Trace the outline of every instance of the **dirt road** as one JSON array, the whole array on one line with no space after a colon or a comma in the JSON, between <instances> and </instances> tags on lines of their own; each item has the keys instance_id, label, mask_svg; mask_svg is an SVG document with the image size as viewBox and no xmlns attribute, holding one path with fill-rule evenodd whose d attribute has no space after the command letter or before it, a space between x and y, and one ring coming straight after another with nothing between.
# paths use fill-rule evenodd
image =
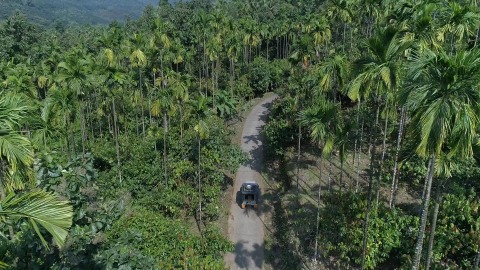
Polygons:
<instances>
[{"instance_id":1,"label":"dirt road","mask_svg":"<svg viewBox=\"0 0 480 270\"><path fill-rule=\"evenodd\" d=\"M263 154L262 139L260 135L261 130L265 122L271 103L278 96L272 96L264 99L252 109L244 124L241 140L241 147L243 151L249 154L250 159L246 164L240 167L236 175L232 197L232 201L228 223L228 231L230 240L235 244L235 251L227 254L225 258L226 265L232 270L249 269L247 270L263 269L264 255L264 232L263 209L260 198L259 208L255 209L251 208L241 209L240 204L240 197L239 190L242 183L247 180L252 180L259 183L261 190L264 186L263 180L260 172L263 166Z\"/></svg>"}]
</instances>

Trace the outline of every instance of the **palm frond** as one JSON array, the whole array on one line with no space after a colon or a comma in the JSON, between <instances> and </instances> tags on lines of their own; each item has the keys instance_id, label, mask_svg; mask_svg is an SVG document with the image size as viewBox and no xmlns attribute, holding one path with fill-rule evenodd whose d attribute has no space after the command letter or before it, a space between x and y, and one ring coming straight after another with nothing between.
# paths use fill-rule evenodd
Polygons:
<instances>
[{"instance_id":1,"label":"palm frond","mask_svg":"<svg viewBox=\"0 0 480 270\"><path fill-rule=\"evenodd\" d=\"M6 133L0 135L0 156L5 157L9 165L13 171L16 171L19 164L29 165L33 163L33 152L32 147L30 141L26 137L19 134L11 130L6 130L5 129Z\"/></svg>"},{"instance_id":2,"label":"palm frond","mask_svg":"<svg viewBox=\"0 0 480 270\"><path fill-rule=\"evenodd\" d=\"M41 190L36 190L17 196L13 193L11 193L4 199L0 201L0 216L3 216L8 219L17 218L27 218L30 222L44 245L48 246L39 229L38 224L41 226L51 234L56 244L60 247L62 247L68 234L67 229L72 225L73 210L72 206L66 201L59 200L55 195Z\"/></svg>"}]
</instances>

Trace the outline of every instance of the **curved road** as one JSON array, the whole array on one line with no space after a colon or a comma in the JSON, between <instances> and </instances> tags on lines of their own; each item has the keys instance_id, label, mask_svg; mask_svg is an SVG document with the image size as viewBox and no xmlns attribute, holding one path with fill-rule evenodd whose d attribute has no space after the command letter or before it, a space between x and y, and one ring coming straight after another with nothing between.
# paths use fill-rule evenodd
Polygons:
<instances>
[{"instance_id":1,"label":"curved road","mask_svg":"<svg viewBox=\"0 0 480 270\"><path fill-rule=\"evenodd\" d=\"M232 270L249 269L247 270L263 269L264 255L264 235L263 208L260 200L259 208L255 209L251 208L241 209L240 204L240 197L239 190L242 183L247 180L253 180L259 183L261 190L264 186L262 177L260 174L263 164L263 158L262 139L260 136L260 132L264 124L272 102L277 96L275 95L264 99L252 109L244 123L241 141L241 149L249 155L249 159L246 164L241 166L236 175L228 224L228 231L230 240L235 244L235 250L225 256L226 265Z\"/></svg>"}]
</instances>

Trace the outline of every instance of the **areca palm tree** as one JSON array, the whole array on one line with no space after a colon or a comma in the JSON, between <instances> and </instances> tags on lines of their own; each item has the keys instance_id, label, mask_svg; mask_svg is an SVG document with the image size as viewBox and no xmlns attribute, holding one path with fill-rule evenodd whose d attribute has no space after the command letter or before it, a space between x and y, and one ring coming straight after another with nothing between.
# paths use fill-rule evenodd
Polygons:
<instances>
[{"instance_id":1,"label":"areca palm tree","mask_svg":"<svg viewBox=\"0 0 480 270\"><path fill-rule=\"evenodd\" d=\"M207 106L208 99L204 96L200 95L196 101L195 111L198 117L198 121L194 128L197 134L198 150L197 148L198 154L198 164L197 173L198 181L197 185L198 185L199 198L198 217L198 226L200 231L202 231L201 227L202 221L202 187L201 174L202 170L201 157L201 150L202 140L209 138L209 128L205 120L209 114L209 110Z\"/></svg>"},{"instance_id":2,"label":"areca palm tree","mask_svg":"<svg viewBox=\"0 0 480 270\"><path fill-rule=\"evenodd\" d=\"M409 132L417 143L416 148L417 155L429 158L428 172L426 176L426 191L424 195L420 223L412 269L415 270L419 268L429 204L432 182L436 167L436 159L444 150L448 156L457 156L461 158L472 156L472 144L479 119L479 112L480 92L478 88L480 77L480 50L466 51L461 51L452 57L443 51L436 53L430 50L424 50L424 52L415 54L409 68L408 77L411 82L402 94L402 101L411 112L412 116ZM444 147L448 142L448 148Z\"/></svg>"},{"instance_id":3,"label":"areca palm tree","mask_svg":"<svg viewBox=\"0 0 480 270\"><path fill-rule=\"evenodd\" d=\"M444 2L439 15L440 26L437 32L437 39L442 42L446 41L450 43L449 46L453 50L456 45L463 47L462 44L465 38L473 37L478 27L480 15L473 6L469 5L461 4L455 1Z\"/></svg>"},{"instance_id":4,"label":"areca palm tree","mask_svg":"<svg viewBox=\"0 0 480 270\"><path fill-rule=\"evenodd\" d=\"M70 128L72 124L72 118L75 114L75 100L74 93L70 91L64 91L54 85L48 93L44 101L44 105L42 109L42 117L47 120L51 123L53 123L62 128L61 132L64 137L64 141L66 148L66 153L69 158L71 158L71 151L70 147L72 147L73 155L76 156L76 151L73 132ZM72 140L71 143L69 137L71 136Z\"/></svg>"},{"instance_id":5,"label":"areca palm tree","mask_svg":"<svg viewBox=\"0 0 480 270\"><path fill-rule=\"evenodd\" d=\"M46 242L39 230L38 224L47 230L53 237L58 246L62 246L68 233L66 230L71 226L73 213L72 206L67 202L58 200L54 195L43 191L29 191L16 197L14 191L23 189L28 176L31 172L31 166L33 162L33 149L29 140L18 132L17 129L22 122L28 110L28 107L23 99L16 95L0 93L0 195L0 222L3 223L20 218L27 218L42 241L46 246Z\"/></svg>"},{"instance_id":6,"label":"areca palm tree","mask_svg":"<svg viewBox=\"0 0 480 270\"><path fill-rule=\"evenodd\" d=\"M349 98L359 101L368 99L372 91L374 94L373 100L376 105L376 115L375 122L371 130L372 134L369 147L370 155L370 166L368 192L368 205L366 211L362 258L362 268L363 270L366 254L366 245L368 230L369 216L371 204L371 199L372 185L374 170L376 138L380 108L380 102L387 104L388 93L393 91L397 88L400 77L400 71L399 58L402 54L410 45L408 42L401 42L398 29L389 27L369 40L367 46L370 55L367 57L358 61L360 72L352 82L350 86L347 90ZM385 125L384 139L387 131L387 125ZM381 177L381 171L377 177Z\"/></svg>"},{"instance_id":7,"label":"areca palm tree","mask_svg":"<svg viewBox=\"0 0 480 270\"><path fill-rule=\"evenodd\" d=\"M120 128L117 126L119 121L118 119L116 101L116 92L124 88L127 84L127 79L125 74L117 62L117 57L113 50L109 48L105 48L100 56L104 70L105 82L105 86L107 95L111 100L111 108L113 119L113 132L112 132L115 143L117 161L118 171L118 175L120 183L122 183L122 174L120 154L119 136L119 132Z\"/></svg>"},{"instance_id":8,"label":"areca palm tree","mask_svg":"<svg viewBox=\"0 0 480 270\"><path fill-rule=\"evenodd\" d=\"M322 145L322 154L319 162L321 168L322 159L329 156L333 149L337 134L342 133L343 125L343 119L341 115L341 110L339 104L329 101L324 96L319 96L310 107L301 111L298 115L301 124L309 130L311 140L320 145ZM316 260L318 255L318 240L320 201L319 199L318 203L315 248L314 260ZM318 189L318 199L321 195L321 178L319 178Z\"/></svg>"},{"instance_id":9,"label":"areca palm tree","mask_svg":"<svg viewBox=\"0 0 480 270\"><path fill-rule=\"evenodd\" d=\"M142 33L135 33L131 39L132 44L128 47L132 47L132 51L129 56L131 68L137 69L138 75L138 92L140 96L142 125L142 135L145 136L145 116L143 88L142 85L143 84L142 79L142 68L146 67L147 62L147 58L144 53L142 48L145 43L144 36Z\"/></svg>"},{"instance_id":10,"label":"areca palm tree","mask_svg":"<svg viewBox=\"0 0 480 270\"><path fill-rule=\"evenodd\" d=\"M28 176L29 167L33 164L33 150L30 141L24 136L18 132L18 128L25 118L29 108L25 100L18 95L0 92L1 96L0 101L0 198L5 198L6 194L25 187L25 180L30 179ZM19 179L16 175L22 176Z\"/></svg>"},{"instance_id":11,"label":"areca palm tree","mask_svg":"<svg viewBox=\"0 0 480 270\"><path fill-rule=\"evenodd\" d=\"M402 38L403 41L411 41L415 40L418 45L423 48L437 48L441 46L441 44L437 39L435 35L437 28L433 18L438 17L436 14L440 8L435 1L421 1L401 0L403 1L398 1L391 13L390 18L392 21L396 22L397 27L406 31Z\"/></svg>"},{"instance_id":12,"label":"areca palm tree","mask_svg":"<svg viewBox=\"0 0 480 270\"><path fill-rule=\"evenodd\" d=\"M73 210L72 206L66 201L59 200L55 195L41 190L30 191L20 195L16 195L10 192L4 199L0 200L0 222L2 223L23 218L27 218L44 245L48 248L47 243L39 229L39 225L44 228L47 232L51 234L56 244L60 247L62 247L68 234L67 229L72 225Z\"/></svg>"},{"instance_id":13,"label":"areca palm tree","mask_svg":"<svg viewBox=\"0 0 480 270\"><path fill-rule=\"evenodd\" d=\"M324 92L331 91L332 100L336 100L337 92L343 88L350 72L350 66L347 57L343 55L336 54L336 55L329 57L323 62L318 66L317 70L319 78L319 88L320 92Z\"/></svg>"},{"instance_id":14,"label":"areca palm tree","mask_svg":"<svg viewBox=\"0 0 480 270\"><path fill-rule=\"evenodd\" d=\"M79 101L79 112L81 132L82 146L83 155L85 153L85 146L87 138L86 124L84 108L84 103L88 95L87 89L88 81L88 77L91 72L92 64L93 62L88 54L82 49L75 48L66 56L65 60L58 64L58 71L56 75L56 79L60 84L64 83L66 90L74 93Z\"/></svg>"}]
</instances>

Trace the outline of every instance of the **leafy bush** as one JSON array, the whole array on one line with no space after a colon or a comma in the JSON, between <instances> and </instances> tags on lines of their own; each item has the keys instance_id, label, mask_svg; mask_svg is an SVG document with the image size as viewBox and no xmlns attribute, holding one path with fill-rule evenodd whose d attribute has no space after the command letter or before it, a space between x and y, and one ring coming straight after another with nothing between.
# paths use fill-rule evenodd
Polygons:
<instances>
[{"instance_id":1,"label":"leafy bush","mask_svg":"<svg viewBox=\"0 0 480 270\"><path fill-rule=\"evenodd\" d=\"M472 190L465 194L449 194L445 195L439 211L435 236L435 241L433 253L433 269L471 269L473 266L473 261L478 250L478 245L480 238L478 231L480 223L479 201L477 196Z\"/></svg>"},{"instance_id":2,"label":"leafy bush","mask_svg":"<svg viewBox=\"0 0 480 270\"><path fill-rule=\"evenodd\" d=\"M263 132L265 136L266 145L268 146L265 150L267 156L273 157L277 156L281 156L285 153L285 149L296 144L297 136L297 126L295 120L295 114L293 111L293 107L294 99L287 97L275 102L272 107L269 117L269 120L265 126Z\"/></svg>"},{"instance_id":3,"label":"leafy bush","mask_svg":"<svg viewBox=\"0 0 480 270\"><path fill-rule=\"evenodd\" d=\"M325 204L325 208L321 210L319 223L320 229L320 241L322 247L328 255L338 258L338 266L344 268L353 265L359 265L361 257L363 238L363 231L365 215L365 211L367 204L366 200L363 196L350 192L345 193L331 193L324 196ZM370 216L370 222L367 243L367 250L365 266L366 269L376 269L380 264L389 260L394 253L399 253L403 255L409 254L408 251L413 249L413 245L416 235L416 231L418 218L406 215L398 210L392 210L386 209L383 205L379 205L377 209L372 209ZM392 265L392 260L386 264Z\"/></svg>"},{"instance_id":4,"label":"leafy bush","mask_svg":"<svg viewBox=\"0 0 480 270\"><path fill-rule=\"evenodd\" d=\"M153 259L156 265L155 269L192 269L191 266L202 266L202 269L208 265L215 269L222 269L223 265L223 253L232 249L232 245L219 234L215 228L209 228L205 230L203 238L192 234L188 228L179 220L174 220L168 219L156 213L141 207L136 207L131 214L124 217L117 222L114 225L107 235L108 242L107 243L106 254L110 253L114 249L120 246L126 246L133 251L141 256ZM116 262L108 262L109 258L107 256L99 255L100 259L110 265L119 265L126 258L118 258Z\"/></svg>"}]
</instances>

